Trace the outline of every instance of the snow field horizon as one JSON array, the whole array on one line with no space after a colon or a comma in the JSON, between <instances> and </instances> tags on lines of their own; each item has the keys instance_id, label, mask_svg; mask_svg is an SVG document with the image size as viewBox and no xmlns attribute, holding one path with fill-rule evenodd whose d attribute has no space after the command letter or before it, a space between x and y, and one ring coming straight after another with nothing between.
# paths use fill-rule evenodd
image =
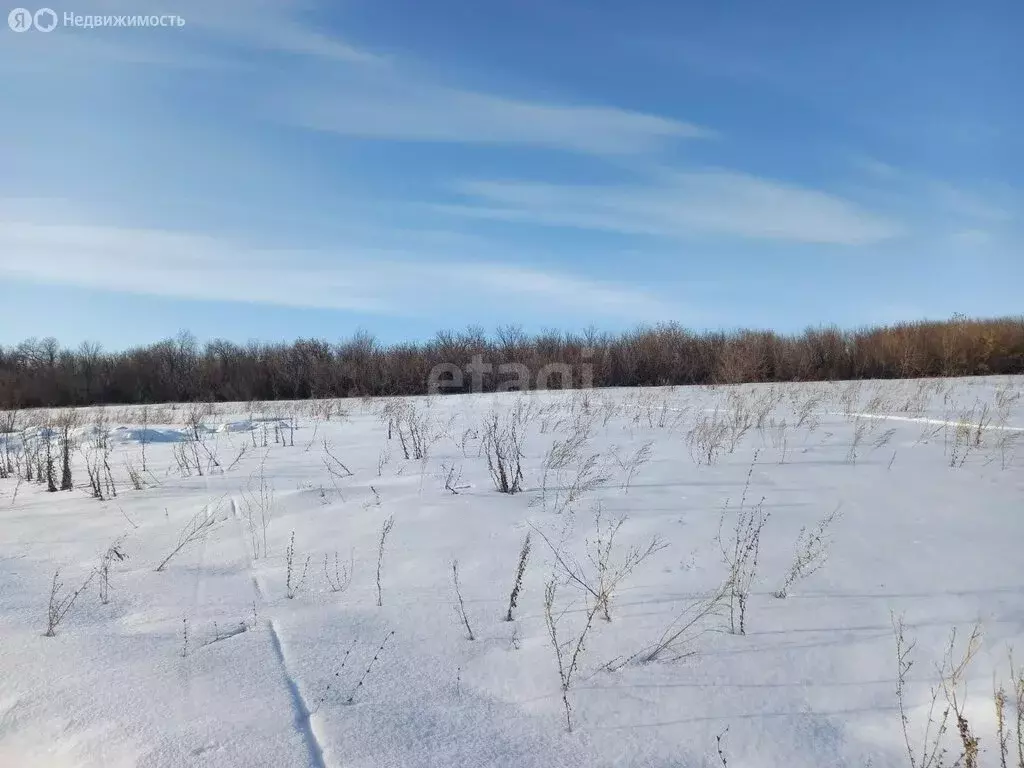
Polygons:
<instances>
[{"instance_id":1,"label":"snow field horizon","mask_svg":"<svg viewBox=\"0 0 1024 768\"><path fill-rule=\"evenodd\" d=\"M936 728L925 734L932 688L944 678L980 747L974 765L1000 765L1000 728L993 699L993 676L1010 687L1003 730L1020 727L1008 649L1024 645L1024 376L974 378L567 390L386 398L38 409L0 415L0 765L69 766L781 766L924 766ZM956 628L951 661L969 653L972 662L954 677L937 671ZM950 765L964 749L954 718L940 738Z\"/></svg>"}]
</instances>

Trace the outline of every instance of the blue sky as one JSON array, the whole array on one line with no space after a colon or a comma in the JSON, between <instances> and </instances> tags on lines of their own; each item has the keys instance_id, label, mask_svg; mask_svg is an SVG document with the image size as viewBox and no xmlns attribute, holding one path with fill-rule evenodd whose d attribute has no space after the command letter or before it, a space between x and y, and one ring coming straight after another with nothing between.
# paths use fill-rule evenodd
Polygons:
<instances>
[{"instance_id":1,"label":"blue sky","mask_svg":"<svg viewBox=\"0 0 1024 768\"><path fill-rule=\"evenodd\" d=\"M173 0L162 6L136 0L96 1L52 8L75 14L178 14L184 28L0 31L0 344L51 334L69 345L89 338L115 349L191 330L199 339L343 338L364 327L385 341L426 339L439 329L514 323L527 329L617 329L672 320L696 328L765 327L789 332L829 322L849 326L965 314L988 316L1024 312L1024 101L1022 95L1024 4L1017 2L668 2L397 0Z\"/></svg>"}]
</instances>

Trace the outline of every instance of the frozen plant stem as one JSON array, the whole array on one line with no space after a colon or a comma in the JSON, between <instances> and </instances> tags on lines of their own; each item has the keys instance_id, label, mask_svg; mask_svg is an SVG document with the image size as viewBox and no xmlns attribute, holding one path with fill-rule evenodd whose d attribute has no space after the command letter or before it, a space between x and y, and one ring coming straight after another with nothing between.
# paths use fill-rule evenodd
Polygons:
<instances>
[{"instance_id":1,"label":"frozen plant stem","mask_svg":"<svg viewBox=\"0 0 1024 768\"><path fill-rule=\"evenodd\" d=\"M967 670L980 648L981 638L980 626L975 626L966 644L962 656L955 653L957 630L951 632L942 663L937 665L938 683L932 687L919 754L915 751L910 733L910 725L906 702L906 684L913 662L911 658L916 642L906 640L904 620L893 615L892 622L896 644L897 666L897 702L908 759L911 768L944 768L947 750L944 741L951 720L955 722L962 749L960 754L952 764L957 768L978 768L979 740L973 732L966 716L966 692ZM938 704L940 691L944 695L945 705Z\"/></svg>"},{"instance_id":2,"label":"frozen plant stem","mask_svg":"<svg viewBox=\"0 0 1024 768\"><path fill-rule=\"evenodd\" d=\"M347 704L352 704L357 693L362 689L365 680L374 665L378 659L389 639L396 633L393 629L385 637L381 644L368 664L364 672L353 689L350 695L346 701Z\"/></svg>"},{"instance_id":3,"label":"frozen plant stem","mask_svg":"<svg viewBox=\"0 0 1024 768\"><path fill-rule=\"evenodd\" d=\"M60 593L64 585L59 579L59 569L54 573L48 605L46 637L54 637L57 629L77 600L91 582L96 573L95 569L91 571L81 586L70 594L62 597Z\"/></svg>"},{"instance_id":4,"label":"frozen plant stem","mask_svg":"<svg viewBox=\"0 0 1024 768\"><path fill-rule=\"evenodd\" d=\"M504 620L509 622L513 621L513 611L517 606L519 594L521 593L522 582L531 548L531 539L529 531L525 538L520 552L513 589L511 591L508 609Z\"/></svg>"},{"instance_id":5,"label":"frozen plant stem","mask_svg":"<svg viewBox=\"0 0 1024 768\"><path fill-rule=\"evenodd\" d=\"M323 705L333 685L340 677L345 667L348 658L358 641L357 638L346 651L342 658L341 662L338 669L335 673L333 678L325 688L323 693L317 701L312 711L315 712Z\"/></svg>"},{"instance_id":6,"label":"frozen plant stem","mask_svg":"<svg viewBox=\"0 0 1024 768\"><path fill-rule=\"evenodd\" d=\"M181 532L176 546L160 564L155 570L158 572L163 570L172 558L188 545L205 537L209 530L213 528L216 522L216 511L219 507L219 503L212 508L209 504L193 517Z\"/></svg>"},{"instance_id":7,"label":"frozen plant stem","mask_svg":"<svg viewBox=\"0 0 1024 768\"><path fill-rule=\"evenodd\" d=\"M557 593L557 583L552 579L546 586L544 608L546 625L555 655L560 682L561 696L564 708L567 730L572 733L573 726L569 693L574 682L585 646L585 642L600 606L596 600L587 610L585 624L581 631L566 642L559 641L558 624L565 612L556 616L554 605Z\"/></svg>"},{"instance_id":8,"label":"frozen plant stem","mask_svg":"<svg viewBox=\"0 0 1024 768\"><path fill-rule=\"evenodd\" d=\"M790 588L797 582L807 578L821 568L825 563L828 557L828 551L831 543L826 537L826 533L840 512L841 503L830 513L820 520L809 533L805 527L801 529L797 539L794 558L793 562L781 588L773 593L774 597L782 599L787 598Z\"/></svg>"},{"instance_id":9,"label":"frozen plant stem","mask_svg":"<svg viewBox=\"0 0 1024 768\"><path fill-rule=\"evenodd\" d=\"M377 568L376 572L377 600L377 606L381 608L383 604L382 593L382 584L381 580L382 572L382 566L386 539L392 528L394 523L394 518L392 514L383 524L379 541Z\"/></svg>"},{"instance_id":10,"label":"frozen plant stem","mask_svg":"<svg viewBox=\"0 0 1024 768\"><path fill-rule=\"evenodd\" d=\"M466 612L463 598L461 594L458 575L458 561L453 559L452 564L453 584L457 599L457 610L466 630L468 639L474 641L475 637Z\"/></svg>"},{"instance_id":11,"label":"frozen plant stem","mask_svg":"<svg viewBox=\"0 0 1024 768\"><path fill-rule=\"evenodd\" d=\"M124 537L120 537L112 543L102 557L99 569L100 579L99 593L101 604L109 604L110 584L109 578L111 565L115 559L120 563L127 559L127 554L122 551L122 543Z\"/></svg>"},{"instance_id":12,"label":"frozen plant stem","mask_svg":"<svg viewBox=\"0 0 1024 768\"><path fill-rule=\"evenodd\" d=\"M305 581L311 557L308 555L300 575L296 576L294 565L295 545L295 532L292 531L289 545L286 551L286 595L288 599L293 599L301 589Z\"/></svg>"},{"instance_id":13,"label":"frozen plant stem","mask_svg":"<svg viewBox=\"0 0 1024 768\"><path fill-rule=\"evenodd\" d=\"M350 556L350 561L348 567L340 566L337 551L334 554L334 559L333 570L329 566L329 562L328 555L324 554L324 570L326 579L332 592L337 593L342 593L346 591L350 585L354 569L354 551Z\"/></svg>"}]
</instances>

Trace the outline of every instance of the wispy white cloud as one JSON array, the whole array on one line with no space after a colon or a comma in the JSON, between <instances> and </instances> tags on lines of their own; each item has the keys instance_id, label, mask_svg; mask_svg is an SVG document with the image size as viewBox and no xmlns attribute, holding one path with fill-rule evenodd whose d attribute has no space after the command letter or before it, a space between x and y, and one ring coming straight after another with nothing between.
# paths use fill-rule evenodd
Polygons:
<instances>
[{"instance_id":1,"label":"wispy white cloud","mask_svg":"<svg viewBox=\"0 0 1024 768\"><path fill-rule=\"evenodd\" d=\"M710 137L713 132L686 122L613 108L532 102L441 86L406 76L375 77L353 87L352 82L322 83L278 95L282 119L304 127L348 136L388 140L490 144L529 145L602 155L627 154L657 150L669 141Z\"/></svg>"},{"instance_id":2,"label":"wispy white cloud","mask_svg":"<svg viewBox=\"0 0 1024 768\"><path fill-rule=\"evenodd\" d=\"M938 223L951 217L963 222L971 222L989 225L1007 224L1021 220L1020 211L1024 210L1024 194L1009 184L983 180L962 181L955 183L937 178L925 173L886 163L871 157L857 156L853 158L853 165L862 171L867 180L862 186L862 194L882 199L894 207L918 211Z\"/></svg>"},{"instance_id":3,"label":"wispy white cloud","mask_svg":"<svg viewBox=\"0 0 1024 768\"><path fill-rule=\"evenodd\" d=\"M218 42L271 52L294 54L340 63L371 64L385 62L385 58L332 34L327 33L318 28L312 18L317 9L315 4L290 0L219 0L215 4L204 0L180 0L175 9L185 20L189 28L216 37ZM137 8L137 3L127 0L118 0L128 6Z\"/></svg>"},{"instance_id":4,"label":"wispy white cloud","mask_svg":"<svg viewBox=\"0 0 1024 768\"><path fill-rule=\"evenodd\" d=\"M547 103L464 89L429 79L417 72L414 63L373 53L311 26L308 7L302 4L260 0L255 5L237 0L215 6L193 0L192 14L201 28L242 44L311 57L319 62L318 70L304 69L268 95L274 117L307 128L360 138L433 142L529 145L595 154L635 153L658 149L670 140L709 138L714 132L689 122L605 106L576 103Z\"/></svg>"},{"instance_id":5,"label":"wispy white cloud","mask_svg":"<svg viewBox=\"0 0 1024 768\"><path fill-rule=\"evenodd\" d=\"M468 204L443 207L449 212L477 217L676 238L715 235L767 240L849 245L874 243L900 235L899 224L842 198L824 192L737 173L718 171L670 174L647 185L613 186L573 186L505 181L466 181L456 187L469 199Z\"/></svg>"},{"instance_id":6,"label":"wispy white cloud","mask_svg":"<svg viewBox=\"0 0 1024 768\"><path fill-rule=\"evenodd\" d=\"M352 246L296 251L261 249L203 234L79 224L53 224L25 215L26 205L0 204L0 278L18 278L124 292L182 298L334 309L377 314L444 316L446 307L489 309L505 306L518 318L533 312L594 320L613 318L640 321L692 318L692 313L644 288L607 283L559 271L540 270L511 264L447 258L431 253Z\"/></svg>"},{"instance_id":7,"label":"wispy white cloud","mask_svg":"<svg viewBox=\"0 0 1024 768\"><path fill-rule=\"evenodd\" d=\"M711 137L713 131L682 120L573 100L558 104L463 88L457 84L440 82L421 73L414 60L375 53L316 26L315 5L277 0L224 0L215 4L199 0L181 0L173 10L186 21L185 27L154 30L103 30L63 29L45 39L38 35L12 36L15 50L0 51L0 64L30 72L81 72L102 67L102 78L140 78L139 72L124 73L124 63L211 70L246 67L265 74L258 99L250 102L254 117L349 137L380 140L533 146L600 155L630 154L657 150L672 141ZM102 14L119 15L167 11L129 0L110 0ZM291 56L292 62L259 55L267 53Z\"/></svg>"}]
</instances>

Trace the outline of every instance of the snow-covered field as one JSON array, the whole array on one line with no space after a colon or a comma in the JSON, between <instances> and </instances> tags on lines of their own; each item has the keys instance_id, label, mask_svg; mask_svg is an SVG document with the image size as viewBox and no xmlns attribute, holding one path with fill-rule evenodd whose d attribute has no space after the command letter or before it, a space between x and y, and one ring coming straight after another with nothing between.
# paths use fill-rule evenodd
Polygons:
<instances>
[{"instance_id":1,"label":"snow-covered field","mask_svg":"<svg viewBox=\"0 0 1024 768\"><path fill-rule=\"evenodd\" d=\"M917 640L904 694L911 744L921 747L935 670L955 626L957 654L979 620L984 639L968 673L967 716L982 739L982 765L998 765L992 674L1008 681L1007 647L1024 647L1024 378L577 391L573 392L82 410L71 425L73 491L51 493L24 475L45 466L48 441L59 486L64 413L23 412L0 441L0 459L14 470L0 485L0 762L1 766L365 766L788 766L909 766L899 710L893 615L904 617L906 641ZM512 465L522 449L522 492L500 494L491 476L496 447ZM512 622L505 620L526 535L531 541ZM48 605L56 569L61 583L54 610L69 609L48 638ZM554 625L568 682L569 719L549 624ZM783 597L776 596L799 554L805 567ZM950 758L958 754L955 723L949 724Z\"/></svg>"}]
</instances>

